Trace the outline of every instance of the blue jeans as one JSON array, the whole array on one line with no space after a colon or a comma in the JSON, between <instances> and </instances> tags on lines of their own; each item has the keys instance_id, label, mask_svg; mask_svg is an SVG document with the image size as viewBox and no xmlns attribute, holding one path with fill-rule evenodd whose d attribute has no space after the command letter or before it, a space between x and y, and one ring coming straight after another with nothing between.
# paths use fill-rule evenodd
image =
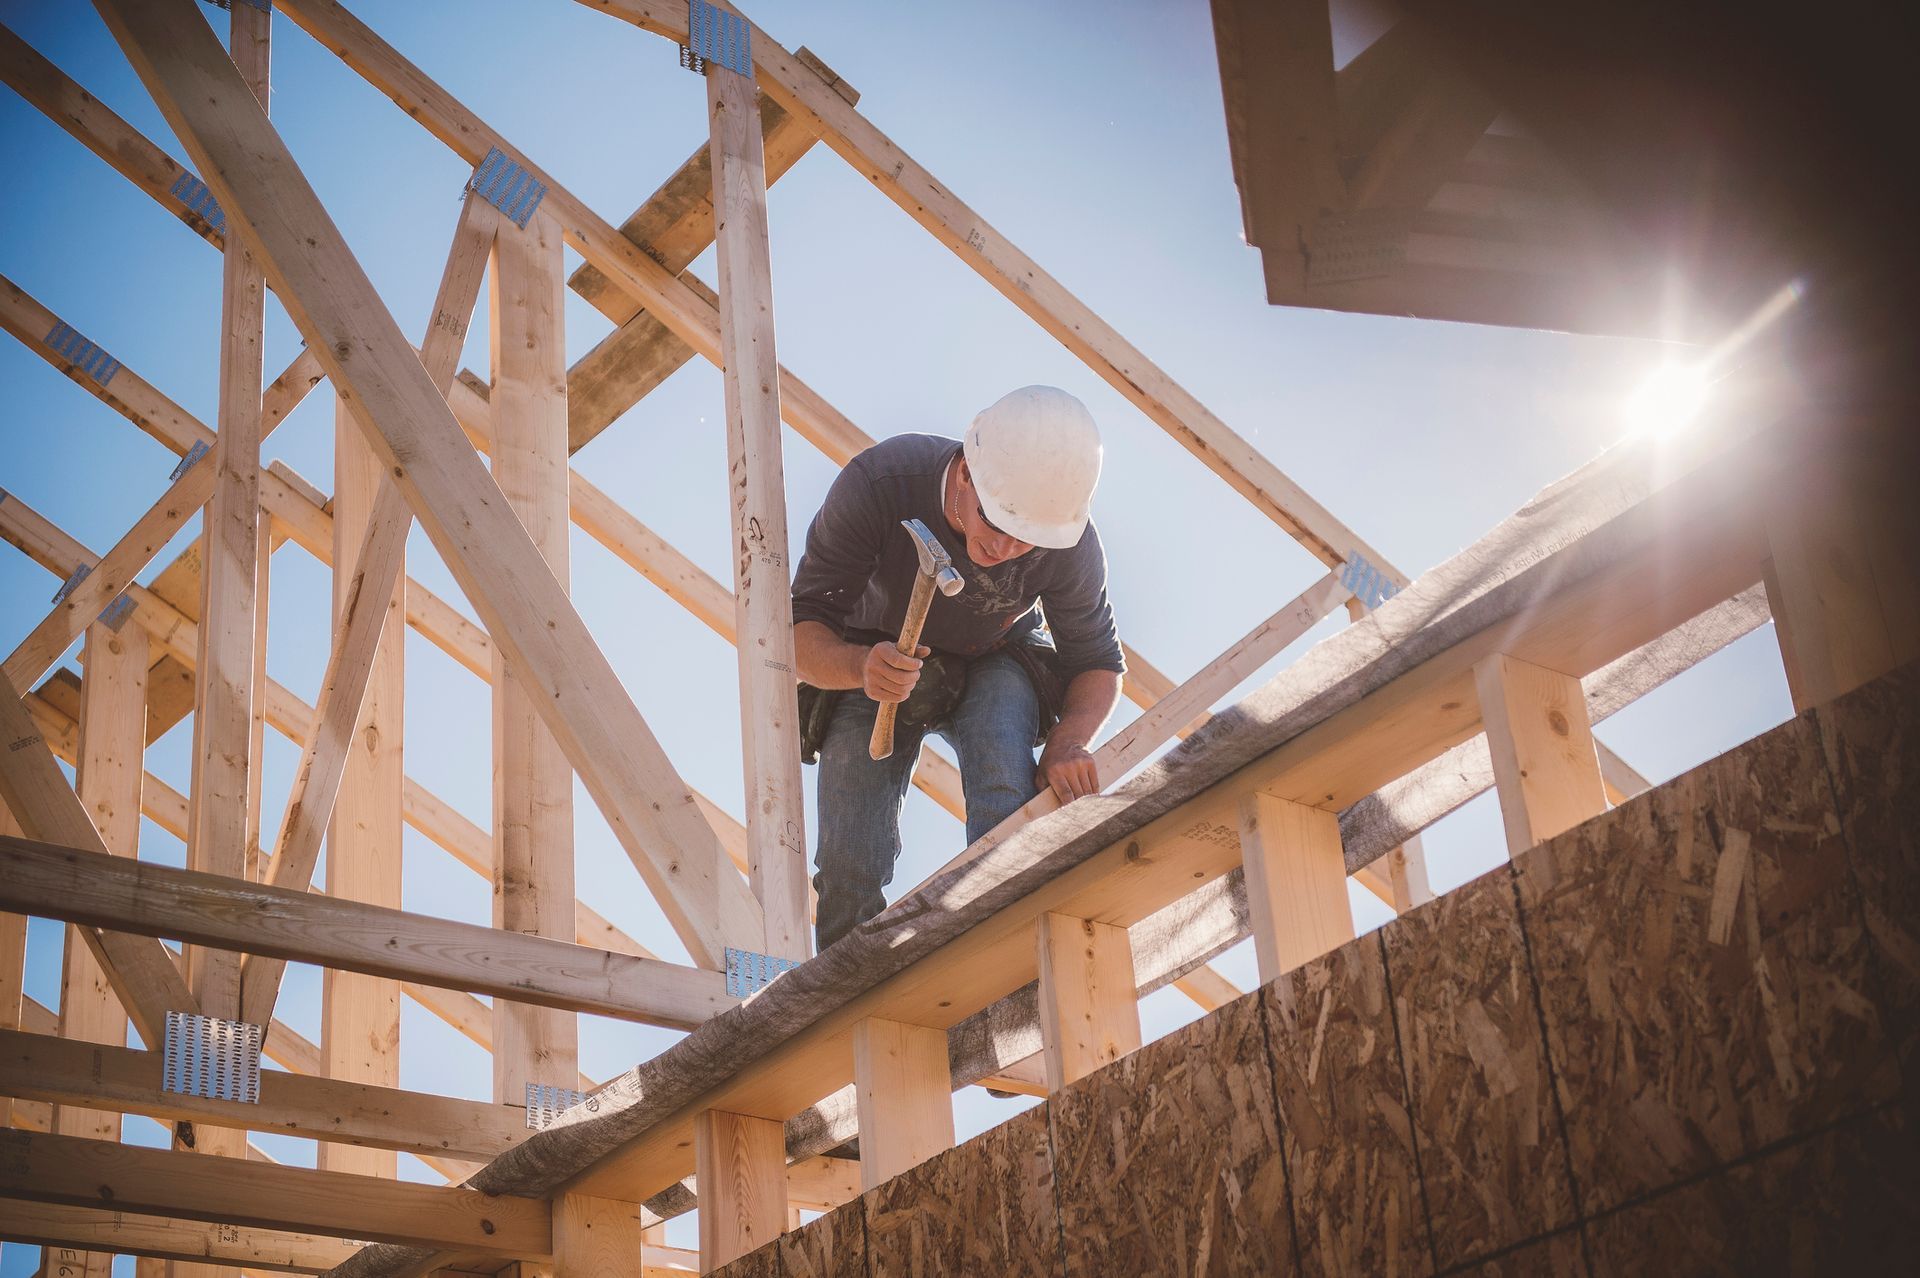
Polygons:
<instances>
[{"instance_id":1,"label":"blue jeans","mask_svg":"<svg viewBox=\"0 0 1920 1278\"><path fill-rule=\"evenodd\" d=\"M817 950L821 950L885 908L884 888L890 883L901 848L899 818L926 728L896 727L894 751L886 760L871 760L868 743L879 706L857 688L840 695L819 754L817 785ZM963 780L969 845L1036 795L1034 745L1041 710L1032 683L1017 661L1003 653L993 653L971 662L966 691L948 721L932 726L955 749Z\"/></svg>"}]
</instances>

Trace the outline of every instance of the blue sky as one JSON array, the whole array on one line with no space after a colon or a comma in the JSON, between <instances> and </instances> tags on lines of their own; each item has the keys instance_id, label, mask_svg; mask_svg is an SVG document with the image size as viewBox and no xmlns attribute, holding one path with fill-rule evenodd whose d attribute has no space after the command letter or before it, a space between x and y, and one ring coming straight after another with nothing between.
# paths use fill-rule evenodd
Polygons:
<instances>
[{"instance_id":1,"label":"blue sky","mask_svg":"<svg viewBox=\"0 0 1920 1278\"><path fill-rule=\"evenodd\" d=\"M753 18L789 47L805 44L860 90L870 119L1255 446L1410 574L1439 563L1556 478L1623 436L1622 399L1662 358L1650 343L1267 307L1256 253L1242 243L1205 0L893 5L825 2L749 5ZM1096 504L1123 636L1174 678L1186 677L1325 570L832 154L818 146L770 194L779 357L871 435L960 431L969 417L1012 386L1052 382L1084 398L1104 430L1108 462ZM621 220L704 139L704 89L666 42L564 0L359 0L359 16L609 220ZM0 271L201 419L215 421L220 262L210 248L9 90L0 90L0 142L14 193L0 208ZM273 117L404 331L421 334L469 168L286 19L275 21ZM726 643L577 531L572 582L582 612L685 779L738 814L741 796L734 655ZM102 553L165 486L175 457L10 339L0 343L0 484ZM723 581L729 581L721 378L696 360L579 454L574 466ZM1599 734L1652 779L1662 780L1786 718L1790 711L1769 626L1604 725ZM407 771L484 825L489 811L489 709L485 687L416 635L408 633ZM6 24L165 150L187 160L99 19L86 4L0 0ZM328 573L292 545L273 561L269 672L311 702L326 658ZM577 793L580 893L636 936L674 954L671 935L585 793ZM491 1087L482 1055L410 1002L403 1007L402 1085L479 1098ZM486 922L488 885L408 830L405 906ZM1496 811L1483 798L1429 836L1436 888L1463 881L1503 855ZM332 404L322 386L270 440L266 451L331 491ZM0 549L0 643L9 651L45 612L54 578L10 547ZM960 848L960 826L915 792L896 887L908 886ZM671 1042L670 1032L583 1019L582 1068L604 1078ZM785 461L796 541L834 474L830 462L789 431ZM60 930L36 921L29 944L29 992L56 1003ZM149 751L148 768L185 793L190 726L183 723ZM319 974L295 969L281 1015L317 1039ZM270 736L264 809L277 823L298 757L292 744ZM607 321L569 296L567 349L577 359L608 331ZM270 299L266 364L271 378L298 352L298 334ZM461 596L417 529L408 570L445 598ZM956 1102L962 1137L1012 1112L971 1089ZM1170 990L1144 1005L1150 1036L1195 1014ZM1351 57L1375 29L1336 12L1337 57ZM471 328L464 366L487 373L485 304ZM179 863L179 842L146 823L142 855ZM5 1247L0 1275L31 1273L35 1248ZM265 1138L277 1158L310 1163L310 1144ZM1244 987L1254 980L1250 953L1221 963ZM158 1127L130 1119L127 1138L157 1142ZM403 1175L432 1175L403 1156Z\"/></svg>"}]
</instances>

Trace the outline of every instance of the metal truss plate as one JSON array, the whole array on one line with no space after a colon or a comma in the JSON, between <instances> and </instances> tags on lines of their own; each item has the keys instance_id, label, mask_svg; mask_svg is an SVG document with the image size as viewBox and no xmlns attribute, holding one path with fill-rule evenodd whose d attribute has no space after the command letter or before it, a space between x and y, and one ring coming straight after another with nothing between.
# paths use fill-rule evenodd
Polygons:
<instances>
[{"instance_id":1,"label":"metal truss plate","mask_svg":"<svg viewBox=\"0 0 1920 1278\"><path fill-rule=\"evenodd\" d=\"M1368 609L1372 610L1398 593L1398 588L1359 552L1350 550L1340 576L1341 583Z\"/></svg>"},{"instance_id":2,"label":"metal truss plate","mask_svg":"<svg viewBox=\"0 0 1920 1278\"><path fill-rule=\"evenodd\" d=\"M533 177L525 168L507 157L499 148L492 148L476 169L466 188L487 200L523 230L547 192L546 184Z\"/></svg>"},{"instance_id":3,"label":"metal truss plate","mask_svg":"<svg viewBox=\"0 0 1920 1278\"><path fill-rule=\"evenodd\" d=\"M753 71L750 29L742 15L721 9L705 0L689 0L688 41L682 48L681 65L703 73L710 62L752 79Z\"/></svg>"},{"instance_id":4,"label":"metal truss plate","mask_svg":"<svg viewBox=\"0 0 1920 1278\"><path fill-rule=\"evenodd\" d=\"M63 322L56 322L46 338L46 345L72 367L84 373L104 389L123 366L101 348Z\"/></svg>"},{"instance_id":5,"label":"metal truss plate","mask_svg":"<svg viewBox=\"0 0 1920 1278\"><path fill-rule=\"evenodd\" d=\"M538 1130L550 1126L561 1114L586 1100L587 1094L583 1091L528 1081L525 1085L526 1125L529 1129Z\"/></svg>"},{"instance_id":6,"label":"metal truss plate","mask_svg":"<svg viewBox=\"0 0 1920 1278\"><path fill-rule=\"evenodd\" d=\"M798 966L798 961L727 947L725 951L727 993L736 998L745 999L763 989L784 972Z\"/></svg>"},{"instance_id":7,"label":"metal truss plate","mask_svg":"<svg viewBox=\"0 0 1920 1278\"><path fill-rule=\"evenodd\" d=\"M208 187L192 173L182 172L175 180L170 188L169 193L187 207L189 211L203 220L215 231L224 234L226 229L224 212Z\"/></svg>"},{"instance_id":8,"label":"metal truss plate","mask_svg":"<svg viewBox=\"0 0 1920 1278\"><path fill-rule=\"evenodd\" d=\"M174 1093L251 1104L259 1104L260 1054L264 1036L261 1025L176 1011L167 1012L163 1070L163 1089Z\"/></svg>"},{"instance_id":9,"label":"metal truss plate","mask_svg":"<svg viewBox=\"0 0 1920 1278\"><path fill-rule=\"evenodd\" d=\"M1314 225L1308 256L1306 282L1310 285L1386 277L1399 273L1405 266L1407 240L1411 219L1403 210L1385 209L1323 215Z\"/></svg>"}]
</instances>

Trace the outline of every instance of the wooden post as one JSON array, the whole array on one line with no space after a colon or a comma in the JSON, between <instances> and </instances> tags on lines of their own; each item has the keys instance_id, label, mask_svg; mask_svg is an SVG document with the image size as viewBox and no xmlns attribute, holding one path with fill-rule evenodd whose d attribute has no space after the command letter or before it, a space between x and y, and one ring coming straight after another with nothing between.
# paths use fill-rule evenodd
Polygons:
<instances>
[{"instance_id":1,"label":"wooden post","mask_svg":"<svg viewBox=\"0 0 1920 1278\"><path fill-rule=\"evenodd\" d=\"M245 878L250 815L258 810L251 792L259 780L251 773L260 570L260 448L262 424L264 288L263 272L238 239L230 239L223 257L218 429L211 455L198 464L218 467L204 522L188 858L191 869ZM268 105L271 13L243 4L230 12L232 56L241 76L263 109ZM205 1015L239 1018L240 956L187 948L188 978Z\"/></svg>"},{"instance_id":2,"label":"wooden post","mask_svg":"<svg viewBox=\"0 0 1920 1278\"><path fill-rule=\"evenodd\" d=\"M1766 505L1766 527L1771 558L1764 578L1794 707L1801 712L1827 702L1920 656L1920 550L1902 543L1920 536L1913 528L1901 528L1901 513L1878 491L1890 476L1860 476L1860 460L1827 454L1798 456L1776 479Z\"/></svg>"},{"instance_id":3,"label":"wooden post","mask_svg":"<svg viewBox=\"0 0 1920 1278\"><path fill-rule=\"evenodd\" d=\"M1352 939L1355 935L1337 814L1257 790L1241 800L1239 815L1243 866L1260 980L1264 985Z\"/></svg>"},{"instance_id":4,"label":"wooden post","mask_svg":"<svg viewBox=\"0 0 1920 1278\"><path fill-rule=\"evenodd\" d=\"M955 1144L947 1034L944 1030L867 1017L856 1024L854 1032L854 1067L860 1142L862 1189L872 1189Z\"/></svg>"},{"instance_id":5,"label":"wooden post","mask_svg":"<svg viewBox=\"0 0 1920 1278\"><path fill-rule=\"evenodd\" d=\"M127 623L119 633L97 622L86 630L76 791L111 855L135 858L139 839L149 653L147 634L137 623ZM126 1042L127 1015L78 929L67 927L61 984L60 1033L65 1038L122 1047ZM60 1104L54 1108L52 1130L60 1134L116 1141L120 1138L120 1113ZM70 1266L75 1277L106 1278L112 1267L112 1254L84 1252Z\"/></svg>"},{"instance_id":6,"label":"wooden post","mask_svg":"<svg viewBox=\"0 0 1920 1278\"><path fill-rule=\"evenodd\" d=\"M1496 653L1474 666L1474 673L1510 857L1606 811L1607 803L1581 682L1577 678Z\"/></svg>"},{"instance_id":7,"label":"wooden post","mask_svg":"<svg viewBox=\"0 0 1920 1278\"><path fill-rule=\"evenodd\" d=\"M733 520L737 631L751 884L764 912L766 953L803 960L811 953L803 798L801 790L795 668L781 438L780 378L776 356L761 123L753 79L714 65L707 77L718 266L720 328Z\"/></svg>"},{"instance_id":8,"label":"wooden post","mask_svg":"<svg viewBox=\"0 0 1920 1278\"><path fill-rule=\"evenodd\" d=\"M395 908L401 904L401 799L403 780L403 572L386 606L391 609L369 672L360 719L334 806L327 847L325 891L332 896ZM395 1086L398 1081L399 986L394 979L330 970L324 972L321 1046L325 1075L341 1080ZM334 615L337 626L351 586L382 476L381 468L345 405L336 405L334 521ZM392 1177L397 1171L393 1152L322 1142L316 1164L322 1169Z\"/></svg>"},{"instance_id":9,"label":"wooden post","mask_svg":"<svg viewBox=\"0 0 1920 1278\"><path fill-rule=\"evenodd\" d=\"M696 1185L699 1196L699 1247L701 1272L709 1272L761 1246L785 1231L787 1210L784 1124L778 1121L706 1109L695 1116Z\"/></svg>"},{"instance_id":10,"label":"wooden post","mask_svg":"<svg viewBox=\"0 0 1920 1278\"><path fill-rule=\"evenodd\" d=\"M569 467L563 323L563 254L560 233L542 212L522 229L498 218L489 278L493 424L492 475L563 587L569 582ZM494 926L571 942L575 935L573 771L534 703L535 696L496 651L494 659ZM495 1100L520 1104L528 1082L570 1087L577 1072L577 1017L568 1012L498 999L493 1006Z\"/></svg>"},{"instance_id":11,"label":"wooden post","mask_svg":"<svg viewBox=\"0 0 1920 1278\"><path fill-rule=\"evenodd\" d=\"M256 554L257 564L253 658L253 693L248 744L248 775L257 780L249 786L244 869L245 877L252 881L260 880L263 860L262 835L262 811L264 787L259 781L262 775L266 729L267 648L272 554L282 539L275 536L272 519L264 515L258 520Z\"/></svg>"},{"instance_id":12,"label":"wooden post","mask_svg":"<svg viewBox=\"0 0 1920 1278\"><path fill-rule=\"evenodd\" d=\"M553 1263L549 1272L556 1278L642 1278L643 1229L638 1204L570 1194L559 1197L553 1207Z\"/></svg>"},{"instance_id":13,"label":"wooden post","mask_svg":"<svg viewBox=\"0 0 1920 1278\"><path fill-rule=\"evenodd\" d=\"M1136 1049L1142 1044L1131 946L1125 928L1048 912L1037 920L1039 996L1047 1090L1056 1091Z\"/></svg>"}]
</instances>

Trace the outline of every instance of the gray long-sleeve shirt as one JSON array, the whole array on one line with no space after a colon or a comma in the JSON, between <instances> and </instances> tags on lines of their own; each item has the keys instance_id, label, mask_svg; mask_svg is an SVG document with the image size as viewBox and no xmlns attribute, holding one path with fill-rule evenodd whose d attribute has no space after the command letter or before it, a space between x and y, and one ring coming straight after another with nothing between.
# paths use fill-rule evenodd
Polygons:
<instances>
[{"instance_id":1,"label":"gray long-sleeve shirt","mask_svg":"<svg viewBox=\"0 0 1920 1278\"><path fill-rule=\"evenodd\" d=\"M972 562L963 537L952 530L943 515L943 480L960 441L913 433L884 440L852 459L839 475L809 529L792 588L793 618L824 623L850 642L872 643L897 639L917 571L917 555L901 520L920 518L945 547L966 584L956 596L934 596L921 641L935 650L974 657L1044 624L1051 630L1066 678L1095 668L1123 672L1124 662L1106 590L1107 565L1096 530L1090 521L1078 544L1068 549L1034 548L1017 558L986 568Z\"/></svg>"}]
</instances>

